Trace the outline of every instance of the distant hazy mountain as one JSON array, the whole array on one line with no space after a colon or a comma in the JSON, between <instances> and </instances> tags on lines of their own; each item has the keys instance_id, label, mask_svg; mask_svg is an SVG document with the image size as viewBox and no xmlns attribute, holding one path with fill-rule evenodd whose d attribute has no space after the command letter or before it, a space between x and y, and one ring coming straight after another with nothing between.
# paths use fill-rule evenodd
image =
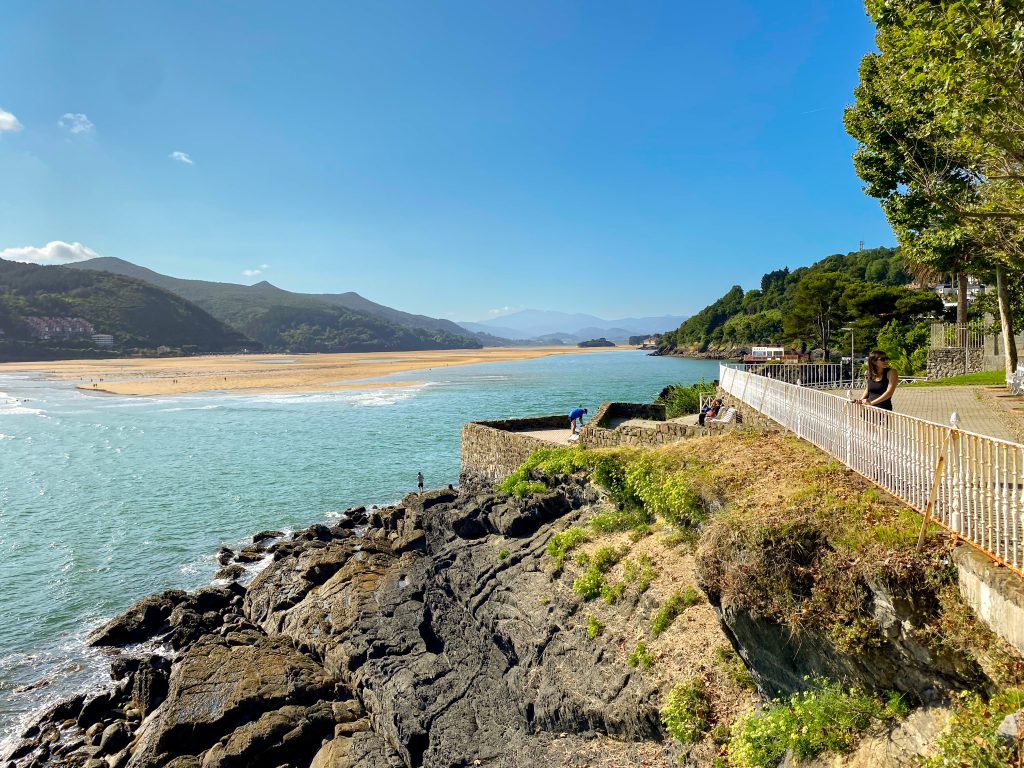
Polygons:
<instances>
[{"instance_id":1,"label":"distant hazy mountain","mask_svg":"<svg viewBox=\"0 0 1024 768\"><path fill-rule=\"evenodd\" d=\"M305 294L289 292L264 281L251 286L176 278L162 274L120 259L103 257L67 265L76 269L95 270L127 276L155 285L193 302L220 320L262 343L269 349L286 349L292 351L391 351L425 349L474 348L481 346L480 341L453 322L403 312L371 302L355 293L331 294Z\"/></svg>"},{"instance_id":2,"label":"distant hazy mountain","mask_svg":"<svg viewBox=\"0 0 1024 768\"><path fill-rule=\"evenodd\" d=\"M532 338L554 335L573 338L578 341L602 336L623 339L631 335L658 333L677 327L687 316L667 316L605 320L589 314L534 310L525 310L485 321L459 323L462 327L475 332L485 332L510 338Z\"/></svg>"}]
</instances>

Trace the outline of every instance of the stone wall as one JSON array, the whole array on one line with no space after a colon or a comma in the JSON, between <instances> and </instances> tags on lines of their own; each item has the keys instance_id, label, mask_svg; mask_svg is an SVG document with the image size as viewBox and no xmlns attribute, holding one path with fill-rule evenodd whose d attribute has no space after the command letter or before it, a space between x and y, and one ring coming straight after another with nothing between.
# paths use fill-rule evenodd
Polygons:
<instances>
[{"instance_id":1,"label":"stone wall","mask_svg":"<svg viewBox=\"0 0 1024 768\"><path fill-rule=\"evenodd\" d=\"M665 420L665 409L663 405L610 402L602 404L592 421L585 426L581 433L580 444L588 448L606 448L622 446L644 447L648 448L672 443L689 438L713 434L734 429L736 424L723 424L711 423L704 427L697 425ZM621 423L613 427L612 423L621 419L641 419L646 423L637 424Z\"/></svg>"},{"instance_id":2,"label":"stone wall","mask_svg":"<svg viewBox=\"0 0 1024 768\"><path fill-rule=\"evenodd\" d=\"M471 422L464 425L461 432L460 459L461 463L460 484L464 486L494 483L509 475L537 448L553 447L551 443L523 433L536 430L565 429L567 433L571 426L568 417L564 415L558 415L489 421Z\"/></svg>"},{"instance_id":3,"label":"stone wall","mask_svg":"<svg viewBox=\"0 0 1024 768\"><path fill-rule=\"evenodd\" d=\"M960 591L964 599L978 617L984 621L992 630L1016 648L1019 652L1024 653L1024 584L1020 578L1005 567L999 565L969 545L961 545L954 550L953 559L958 570Z\"/></svg>"},{"instance_id":4,"label":"stone wall","mask_svg":"<svg viewBox=\"0 0 1024 768\"><path fill-rule=\"evenodd\" d=\"M965 361L964 348L937 348L928 350L927 369L927 375L929 379L963 375L965 371ZM984 349L968 349L967 360L967 373L977 373L986 369Z\"/></svg>"}]
</instances>

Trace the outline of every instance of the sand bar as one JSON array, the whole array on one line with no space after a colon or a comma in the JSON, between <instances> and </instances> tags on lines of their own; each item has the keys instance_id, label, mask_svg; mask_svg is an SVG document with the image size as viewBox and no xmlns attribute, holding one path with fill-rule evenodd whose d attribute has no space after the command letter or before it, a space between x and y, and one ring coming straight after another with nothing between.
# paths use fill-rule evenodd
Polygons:
<instances>
[{"instance_id":1,"label":"sand bar","mask_svg":"<svg viewBox=\"0 0 1024 768\"><path fill-rule=\"evenodd\" d=\"M411 382L375 382L368 384L364 381L397 373L479 363L525 360L552 355L609 351L609 348L558 347L505 347L464 350L286 355L280 354L217 355L192 357L54 361L0 364L0 373L19 371L37 371L57 379L78 381L78 388L124 395L161 395L216 391L277 392L318 391L388 386L408 386Z\"/></svg>"}]
</instances>

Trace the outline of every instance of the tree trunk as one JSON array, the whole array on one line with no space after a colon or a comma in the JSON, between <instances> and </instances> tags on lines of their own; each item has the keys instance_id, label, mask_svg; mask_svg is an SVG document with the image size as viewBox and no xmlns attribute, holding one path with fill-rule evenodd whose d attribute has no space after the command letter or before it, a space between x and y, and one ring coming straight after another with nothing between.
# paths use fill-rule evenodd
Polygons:
<instances>
[{"instance_id":1,"label":"tree trunk","mask_svg":"<svg viewBox=\"0 0 1024 768\"><path fill-rule=\"evenodd\" d=\"M968 304L967 300L968 282L968 276L966 272L960 271L957 276L958 281L957 318L957 323L963 324L968 322Z\"/></svg>"},{"instance_id":2,"label":"tree trunk","mask_svg":"<svg viewBox=\"0 0 1024 768\"><path fill-rule=\"evenodd\" d=\"M1013 331L1013 321L1012 314L1004 269L1002 266L996 266L997 293L1003 341L1005 366L1007 375L1012 375L1016 369L1017 363L1017 351Z\"/></svg>"}]
</instances>

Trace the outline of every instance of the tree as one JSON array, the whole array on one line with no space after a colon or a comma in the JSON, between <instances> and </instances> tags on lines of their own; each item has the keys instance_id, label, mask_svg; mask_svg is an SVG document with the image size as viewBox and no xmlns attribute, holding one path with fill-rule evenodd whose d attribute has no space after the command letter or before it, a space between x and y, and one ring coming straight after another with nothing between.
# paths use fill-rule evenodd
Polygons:
<instances>
[{"instance_id":1,"label":"tree","mask_svg":"<svg viewBox=\"0 0 1024 768\"><path fill-rule=\"evenodd\" d=\"M848 278L839 272L812 272L802 279L796 289L791 307L783 319L784 331L791 337L809 336L817 340L823 352L823 359L828 360L833 327L837 322L841 322L844 315L842 304L843 295L849 284Z\"/></svg>"},{"instance_id":2,"label":"tree","mask_svg":"<svg viewBox=\"0 0 1024 768\"><path fill-rule=\"evenodd\" d=\"M878 197L908 259L940 271L957 272L959 281L958 321L965 320L966 273L980 269L995 269L998 287L1003 266L1024 265L1024 240L1019 226L1024 214L1024 51L1021 41L1024 7L1014 0L867 0L867 9L877 26L878 54L868 54L862 61L855 105L848 109L844 119L848 132L860 142L853 161L869 195ZM1016 358L1009 301L999 301L1009 371Z\"/></svg>"}]
</instances>

